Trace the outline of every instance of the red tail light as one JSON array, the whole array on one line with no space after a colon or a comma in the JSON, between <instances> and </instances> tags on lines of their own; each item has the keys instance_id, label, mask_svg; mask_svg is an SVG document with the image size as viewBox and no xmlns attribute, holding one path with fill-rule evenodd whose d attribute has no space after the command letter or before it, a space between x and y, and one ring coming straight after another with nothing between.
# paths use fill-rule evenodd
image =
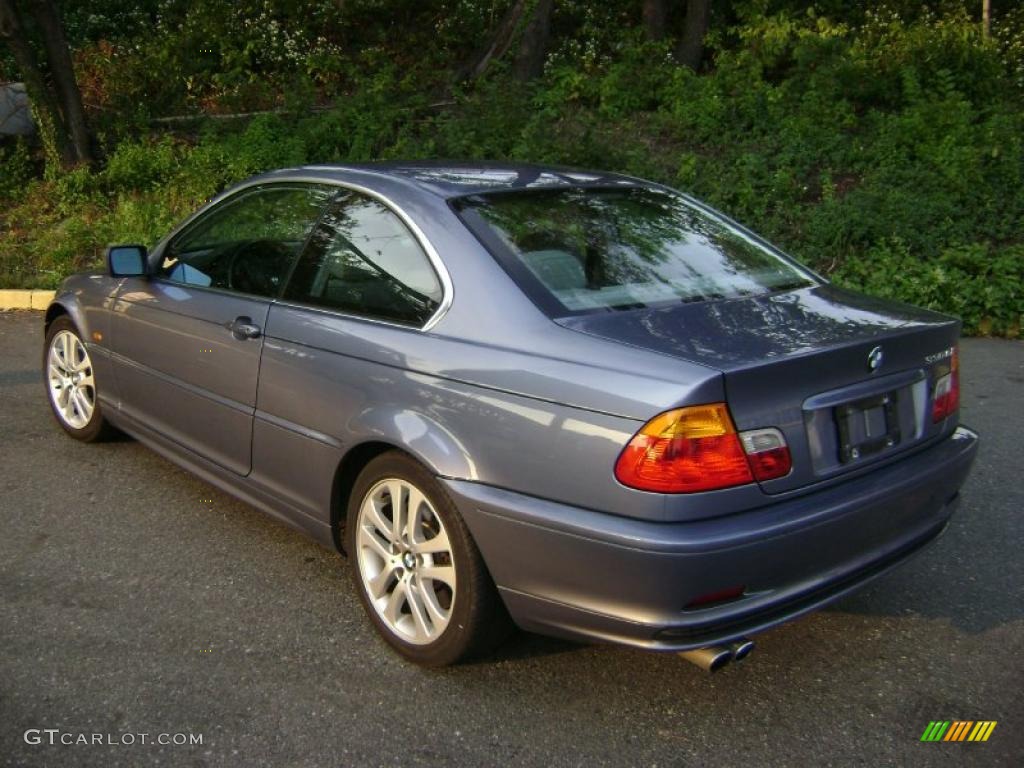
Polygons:
<instances>
[{"instance_id":1,"label":"red tail light","mask_svg":"<svg viewBox=\"0 0 1024 768\"><path fill-rule=\"evenodd\" d=\"M959 374L958 349L954 346L950 360L950 372L938 379L935 385L932 414L933 422L937 423L957 412L959 405Z\"/></svg>"},{"instance_id":2,"label":"red tail light","mask_svg":"<svg viewBox=\"0 0 1024 768\"><path fill-rule=\"evenodd\" d=\"M769 428L746 431L740 435L754 477L759 481L764 481L779 478L789 474L792 465L790 452L783 435L778 429Z\"/></svg>"},{"instance_id":3,"label":"red tail light","mask_svg":"<svg viewBox=\"0 0 1024 768\"><path fill-rule=\"evenodd\" d=\"M733 600L743 596L746 590L744 585L736 586L705 594L695 598L684 606L684 610L690 610Z\"/></svg>"},{"instance_id":4,"label":"red tail light","mask_svg":"<svg viewBox=\"0 0 1024 768\"><path fill-rule=\"evenodd\" d=\"M616 479L624 485L642 490L666 493L687 493L717 489L749 483L754 479L741 443L724 402L669 411L652 419L635 435L620 455L615 468Z\"/></svg>"}]
</instances>

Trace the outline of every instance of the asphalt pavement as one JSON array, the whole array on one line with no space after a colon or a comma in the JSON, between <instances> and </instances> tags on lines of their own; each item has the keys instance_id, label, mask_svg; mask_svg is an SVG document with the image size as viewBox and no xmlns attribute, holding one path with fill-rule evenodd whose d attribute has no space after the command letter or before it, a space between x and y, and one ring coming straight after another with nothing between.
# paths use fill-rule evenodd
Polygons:
<instances>
[{"instance_id":1,"label":"asphalt pavement","mask_svg":"<svg viewBox=\"0 0 1024 768\"><path fill-rule=\"evenodd\" d=\"M759 636L752 657L711 677L676 657L603 646L581 646L520 633L493 659L434 672L401 662L375 635L362 613L343 559L177 468L131 439L86 446L65 437L48 412L39 370L43 330L40 313L0 313L0 764L16 766L563 766L1024 765L1024 342L979 339L962 342L963 422L982 433L982 449L959 510L945 536L908 563L824 611ZM921 743L922 732L932 720L990 720L998 723L987 743ZM156 744L161 734L201 736L202 744ZM115 744L60 744L96 734Z\"/></svg>"}]
</instances>

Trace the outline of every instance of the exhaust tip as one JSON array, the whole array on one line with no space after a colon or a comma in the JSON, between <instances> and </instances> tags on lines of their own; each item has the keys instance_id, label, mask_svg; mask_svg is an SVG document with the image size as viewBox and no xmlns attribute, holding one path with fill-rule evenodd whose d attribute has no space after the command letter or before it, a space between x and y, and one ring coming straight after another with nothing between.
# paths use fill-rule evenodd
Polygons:
<instances>
[{"instance_id":1,"label":"exhaust tip","mask_svg":"<svg viewBox=\"0 0 1024 768\"><path fill-rule=\"evenodd\" d=\"M754 650L755 646L754 641L744 638L733 642L730 646L733 660L738 662L744 659Z\"/></svg>"},{"instance_id":2,"label":"exhaust tip","mask_svg":"<svg viewBox=\"0 0 1024 768\"><path fill-rule=\"evenodd\" d=\"M723 646L708 646L708 647L679 652L680 657L700 667L710 674L719 670L731 661L734 655L731 649Z\"/></svg>"},{"instance_id":3,"label":"exhaust tip","mask_svg":"<svg viewBox=\"0 0 1024 768\"><path fill-rule=\"evenodd\" d=\"M723 651L716 654L709 664L708 669L709 673L714 673L727 665L731 661L733 657L731 653L723 650Z\"/></svg>"}]
</instances>

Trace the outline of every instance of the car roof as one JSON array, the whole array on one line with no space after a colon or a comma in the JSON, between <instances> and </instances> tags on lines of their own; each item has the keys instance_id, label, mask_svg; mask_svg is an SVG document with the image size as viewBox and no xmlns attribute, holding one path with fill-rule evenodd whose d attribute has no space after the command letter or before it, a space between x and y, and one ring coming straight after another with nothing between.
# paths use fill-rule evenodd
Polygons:
<instances>
[{"instance_id":1,"label":"car roof","mask_svg":"<svg viewBox=\"0 0 1024 768\"><path fill-rule=\"evenodd\" d=\"M503 163L499 162L389 161L391 162L313 165L288 170L294 172L314 172L325 177L335 176L339 181L351 180L349 174L356 172L365 180L367 176L397 179L444 198L515 189L591 186L637 186L641 181L619 174L548 165Z\"/></svg>"}]
</instances>

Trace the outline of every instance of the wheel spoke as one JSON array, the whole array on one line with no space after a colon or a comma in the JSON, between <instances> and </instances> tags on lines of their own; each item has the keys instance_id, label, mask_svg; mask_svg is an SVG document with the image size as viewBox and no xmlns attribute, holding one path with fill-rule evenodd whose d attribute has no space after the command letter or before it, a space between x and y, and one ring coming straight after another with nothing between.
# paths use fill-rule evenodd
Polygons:
<instances>
[{"instance_id":1,"label":"wheel spoke","mask_svg":"<svg viewBox=\"0 0 1024 768\"><path fill-rule=\"evenodd\" d=\"M406 590L406 598L417 630L417 634L422 636L424 639L428 638L433 634L432 629L428 622L420 592L420 583L414 578L409 584Z\"/></svg>"},{"instance_id":2,"label":"wheel spoke","mask_svg":"<svg viewBox=\"0 0 1024 768\"><path fill-rule=\"evenodd\" d=\"M64 401L61 407L63 412L65 421L72 426L76 426L78 420L73 401L73 394L69 387L69 389L65 390L66 396Z\"/></svg>"},{"instance_id":3,"label":"wheel spoke","mask_svg":"<svg viewBox=\"0 0 1024 768\"><path fill-rule=\"evenodd\" d=\"M442 529L432 538L421 542L417 542L412 545L413 551L422 554L437 554L450 552L450 543L446 532Z\"/></svg>"},{"instance_id":4,"label":"wheel spoke","mask_svg":"<svg viewBox=\"0 0 1024 768\"><path fill-rule=\"evenodd\" d=\"M407 590L405 581L399 580L389 597L388 601L383 611L383 616L392 626L397 628L397 625L401 616L401 607L406 601Z\"/></svg>"},{"instance_id":5,"label":"wheel spoke","mask_svg":"<svg viewBox=\"0 0 1024 768\"><path fill-rule=\"evenodd\" d=\"M362 526L359 533L359 546L370 549L373 552L386 563L390 560L391 554L387 546L382 543L376 533Z\"/></svg>"},{"instance_id":6,"label":"wheel spoke","mask_svg":"<svg viewBox=\"0 0 1024 768\"><path fill-rule=\"evenodd\" d=\"M422 492L411 485L408 489L408 511L405 526L406 541L411 545L422 538L422 524L423 518L421 510L425 503L425 498Z\"/></svg>"},{"instance_id":7,"label":"wheel spoke","mask_svg":"<svg viewBox=\"0 0 1024 768\"><path fill-rule=\"evenodd\" d=\"M66 370L70 371L73 363L72 356L72 350L71 333L64 333L61 338L62 350L62 355L65 367Z\"/></svg>"},{"instance_id":8,"label":"wheel spoke","mask_svg":"<svg viewBox=\"0 0 1024 768\"><path fill-rule=\"evenodd\" d=\"M387 489L390 499L390 504L392 517L391 532L391 538L393 543L398 544L402 542L402 534L404 526L403 515L408 513L403 500L402 485L396 481L392 481L387 485Z\"/></svg>"},{"instance_id":9,"label":"wheel spoke","mask_svg":"<svg viewBox=\"0 0 1024 768\"><path fill-rule=\"evenodd\" d=\"M430 580L440 582L446 584L451 587L455 587L455 569L451 566L426 566L418 568L417 572L420 579Z\"/></svg>"},{"instance_id":10,"label":"wheel spoke","mask_svg":"<svg viewBox=\"0 0 1024 768\"><path fill-rule=\"evenodd\" d=\"M83 388L79 387L75 390L80 406L83 410L86 417L91 416L94 404L88 393Z\"/></svg>"},{"instance_id":11,"label":"wheel spoke","mask_svg":"<svg viewBox=\"0 0 1024 768\"><path fill-rule=\"evenodd\" d=\"M57 345L52 345L49 354L49 362L51 375L55 374L59 377L66 375L67 372L65 368L58 352Z\"/></svg>"},{"instance_id":12,"label":"wheel spoke","mask_svg":"<svg viewBox=\"0 0 1024 768\"><path fill-rule=\"evenodd\" d=\"M91 416L92 410L92 405L88 400L83 392L77 388L72 391L72 398L77 411L77 419L78 423L83 425L88 421Z\"/></svg>"},{"instance_id":13,"label":"wheel spoke","mask_svg":"<svg viewBox=\"0 0 1024 768\"><path fill-rule=\"evenodd\" d=\"M385 563L385 566L377 576L369 580L367 584L368 590L371 596L374 600L378 600L386 594L386 590L395 570Z\"/></svg>"},{"instance_id":14,"label":"wheel spoke","mask_svg":"<svg viewBox=\"0 0 1024 768\"><path fill-rule=\"evenodd\" d=\"M449 621L450 615L450 610L443 609L437 599L437 595L433 588L428 587L422 590L421 594L424 604L433 624L435 631L442 631Z\"/></svg>"},{"instance_id":15,"label":"wheel spoke","mask_svg":"<svg viewBox=\"0 0 1024 768\"><path fill-rule=\"evenodd\" d=\"M393 543L391 539L392 533L391 525L382 514L379 503L376 499L368 498L364 503L363 510L369 522L376 530L382 536L387 539L389 543Z\"/></svg>"},{"instance_id":16,"label":"wheel spoke","mask_svg":"<svg viewBox=\"0 0 1024 768\"><path fill-rule=\"evenodd\" d=\"M69 343L70 354L69 361L69 368L71 372L79 372L85 362L84 348L77 340L72 338ZM80 351L82 354L80 358Z\"/></svg>"}]
</instances>

